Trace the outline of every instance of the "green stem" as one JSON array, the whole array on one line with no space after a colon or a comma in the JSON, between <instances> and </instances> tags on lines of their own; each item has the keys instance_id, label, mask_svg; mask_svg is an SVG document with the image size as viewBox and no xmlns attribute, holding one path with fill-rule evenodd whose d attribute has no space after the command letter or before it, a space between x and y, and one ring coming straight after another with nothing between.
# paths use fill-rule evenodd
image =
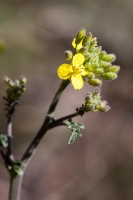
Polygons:
<instances>
[{"instance_id":1,"label":"green stem","mask_svg":"<svg viewBox=\"0 0 133 200\"><path fill-rule=\"evenodd\" d=\"M24 177L10 173L10 185L9 196L9 200L20 200L20 196L22 183L22 178Z\"/></svg>"},{"instance_id":2,"label":"green stem","mask_svg":"<svg viewBox=\"0 0 133 200\"><path fill-rule=\"evenodd\" d=\"M78 112L75 112L75 113L62 117L52 122L54 123L51 123L50 128L51 129L61 125L67 125L64 123L62 123L66 120L68 120L73 118L79 115L82 115Z\"/></svg>"},{"instance_id":3,"label":"green stem","mask_svg":"<svg viewBox=\"0 0 133 200\"><path fill-rule=\"evenodd\" d=\"M22 162L23 161L26 163L30 158L35 151L42 138L45 134L50 128L50 125L53 121L53 119L56 107L60 99L63 92L68 85L69 84L69 80L65 80L67 81L62 81L62 82L57 92L56 93L50 106L45 119L43 124L42 125L42 126L31 143L25 152L22 158Z\"/></svg>"}]
</instances>

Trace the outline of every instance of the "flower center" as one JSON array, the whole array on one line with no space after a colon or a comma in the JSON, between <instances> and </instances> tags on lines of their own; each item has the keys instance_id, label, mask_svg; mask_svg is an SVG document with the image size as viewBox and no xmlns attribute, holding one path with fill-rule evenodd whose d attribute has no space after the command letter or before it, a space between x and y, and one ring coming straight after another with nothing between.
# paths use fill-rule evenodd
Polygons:
<instances>
[{"instance_id":1,"label":"flower center","mask_svg":"<svg viewBox=\"0 0 133 200\"><path fill-rule=\"evenodd\" d=\"M84 73L85 69L83 65L80 65L78 68L74 66L73 67L73 74L82 74L83 71Z\"/></svg>"}]
</instances>

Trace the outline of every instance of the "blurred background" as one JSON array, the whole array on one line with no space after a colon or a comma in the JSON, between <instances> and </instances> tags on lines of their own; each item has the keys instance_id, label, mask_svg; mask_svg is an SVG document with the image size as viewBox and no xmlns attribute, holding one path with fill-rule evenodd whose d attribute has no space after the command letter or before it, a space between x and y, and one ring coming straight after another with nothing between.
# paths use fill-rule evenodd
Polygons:
<instances>
[{"instance_id":1,"label":"blurred background","mask_svg":"<svg viewBox=\"0 0 133 200\"><path fill-rule=\"evenodd\" d=\"M13 141L15 158L20 158L41 125L50 103L61 81L57 75L57 69L59 65L65 62L64 51L68 49L72 50L71 41L79 30L84 27L96 37L98 38L98 43L109 53L115 53L117 57L115 64L120 65L121 69L118 79L112 82L104 81L102 88L102 98L107 100L112 109L106 113L88 113L83 118L78 117L74 119L85 124L85 129L82 138L78 138L73 145L68 146L68 140L70 136L70 131L64 127L60 127L50 131L43 139L37 151L29 165L24 176L21 200L83 200L133 200L133 123L132 119L133 115L133 69L133 58L132 54L133 50L133 0L114 0L110 1L106 0L69 0L65 1L57 0L0 0L0 39L4 40L6 47L5 53L0 56L0 132L5 134L6 128L6 123L5 114L3 110L4 104L2 98L5 93L5 85L3 79L5 75L17 80L22 74L28 78L27 89L20 102L14 117L13 130L14 136ZM95 89L86 84L82 90L75 91L71 85L66 90L56 110L56 118L72 113L83 103L86 93ZM2 159L0 157L0 200L8 200L9 176L3 165Z\"/></svg>"}]
</instances>

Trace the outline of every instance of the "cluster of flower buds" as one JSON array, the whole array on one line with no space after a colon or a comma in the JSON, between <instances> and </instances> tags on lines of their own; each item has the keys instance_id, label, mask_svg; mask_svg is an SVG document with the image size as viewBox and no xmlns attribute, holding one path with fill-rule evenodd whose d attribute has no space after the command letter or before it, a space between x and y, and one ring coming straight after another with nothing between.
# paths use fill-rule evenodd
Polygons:
<instances>
[{"instance_id":1,"label":"cluster of flower buds","mask_svg":"<svg viewBox=\"0 0 133 200\"><path fill-rule=\"evenodd\" d=\"M20 78L20 80L17 80L13 81L9 78L7 77L5 78L5 82L7 86L6 94L7 92L7 97L6 97L8 100L13 102L14 101L19 100L19 99L22 95L26 89L26 78L24 77Z\"/></svg>"},{"instance_id":2,"label":"cluster of flower buds","mask_svg":"<svg viewBox=\"0 0 133 200\"><path fill-rule=\"evenodd\" d=\"M6 93L6 95L7 96L3 97L6 102L5 105L5 109L7 112L6 116L9 117L14 113L16 106L17 105L20 98L26 89L26 78L24 78L24 77L19 80L12 81L10 78L6 77L5 80L5 82L7 86Z\"/></svg>"},{"instance_id":3,"label":"cluster of flower buds","mask_svg":"<svg viewBox=\"0 0 133 200\"><path fill-rule=\"evenodd\" d=\"M86 96L85 100L85 104L84 111L87 112L91 111L95 112L99 111L103 112L107 112L110 108L110 107L107 103L107 101L103 100L102 102L100 94L100 90L99 88L95 88L97 89L92 93L88 93Z\"/></svg>"},{"instance_id":4,"label":"cluster of flower buds","mask_svg":"<svg viewBox=\"0 0 133 200\"><path fill-rule=\"evenodd\" d=\"M77 35L73 40L72 45L74 49L74 54L78 54L81 53L85 58L83 65L88 73L83 77L84 81L88 82L91 85L95 86L99 86L102 84L102 80L100 79L107 80L113 80L117 78L117 73L119 72L120 68L120 67L116 65L112 65L113 62L115 61L116 57L114 54L107 54L107 52L103 50L102 51L102 47L97 45L97 38L92 36L91 32L86 34L86 30L84 29L83 29L79 31ZM65 52L66 58L67 61L71 60L73 56L73 53L69 50Z\"/></svg>"}]
</instances>

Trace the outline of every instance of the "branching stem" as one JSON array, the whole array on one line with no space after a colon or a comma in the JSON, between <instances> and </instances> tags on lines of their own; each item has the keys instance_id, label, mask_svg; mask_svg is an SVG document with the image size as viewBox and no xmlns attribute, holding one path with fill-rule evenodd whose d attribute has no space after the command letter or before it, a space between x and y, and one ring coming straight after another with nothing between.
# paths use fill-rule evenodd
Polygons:
<instances>
[{"instance_id":1,"label":"branching stem","mask_svg":"<svg viewBox=\"0 0 133 200\"><path fill-rule=\"evenodd\" d=\"M57 127L57 126L66 125L65 123L62 123L66 120L68 120L80 115L78 112L75 112L75 113L65 116L54 121L53 122L50 126L50 129Z\"/></svg>"},{"instance_id":2,"label":"branching stem","mask_svg":"<svg viewBox=\"0 0 133 200\"><path fill-rule=\"evenodd\" d=\"M22 157L22 162L23 160L26 164L27 162L31 157L35 151L42 138L45 134L50 128L50 124L52 124L55 111L57 105L60 99L63 92L68 85L69 84L69 80L64 80L66 81L62 81L62 82L54 97L52 102L50 106L45 119L43 124L42 125L42 126L31 143L27 149Z\"/></svg>"}]
</instances>

